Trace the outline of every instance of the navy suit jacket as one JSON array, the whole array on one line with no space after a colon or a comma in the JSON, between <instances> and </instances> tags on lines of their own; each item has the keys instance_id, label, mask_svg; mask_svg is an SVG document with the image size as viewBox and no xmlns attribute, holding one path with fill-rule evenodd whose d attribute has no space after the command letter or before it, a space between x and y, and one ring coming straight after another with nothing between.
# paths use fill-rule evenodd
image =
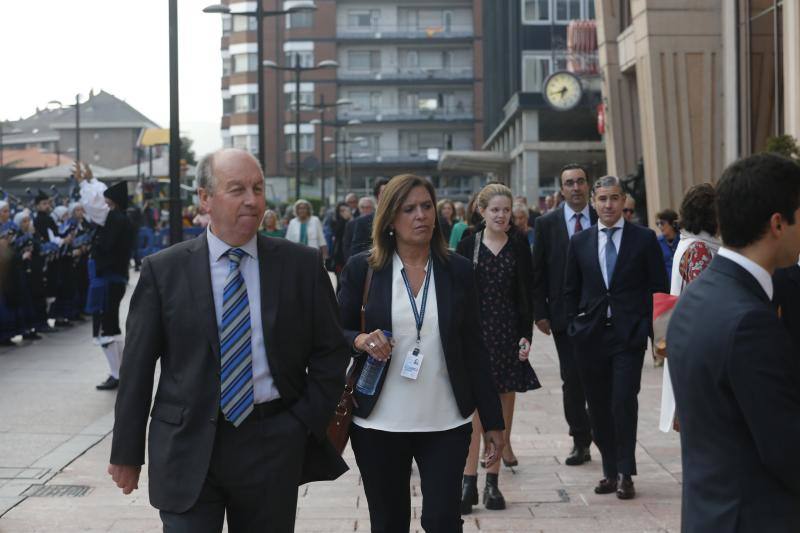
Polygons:
<instances>
[{"instance_id":1,"label":"navy suit jacket","mask_svg":"<svg viewBox=\"0 0 800 533\"><path fill-rule=\"evenodd\" d=\"M687 533L768 531L786 533L800 531L800 455L796 452L800 437L800 360L792 352L790 335L779 319L776 308L754 277L733 261L718 255L700 277L685 288L673 312L667 332L670 377L673 385L681 431L683 478L682 531Z\"/></svg>"},{"instance_id":2,"label":"navy suit jacket","mask_svg":"<svg viewBox=\"0 0 800 533\"><path fill-rule=\"evenodd\" d=\"M626 222L623 227L621 242L614 273L607 289L600 267L598 249L598 229L597 224L573 236L568 249L565 279L565 304L568 323L567 331L579 348L586 348L596 344L602 332L610 304L613 317L613 325L620 339L624 340L629 350L645 350L648 337L652 337L652 295L657 292L667 292L667 280L660 247L654 232L648 228Z\"/></svg>"},{"instance_id":3,"label":"navy suit jacket","mask_svg":"<svg viewBox=\"0 0 800 533\"><path fill-rule=\"evenodd\" d=\"M774 300L780 309L781 314L781 318L788 330L794 342L795 353L800 359L800 265L795 265L791 267L777 270L773 276L774 288L775 291Z\"/></svg>"},{"instance_id":4,"label":"navy suit jacket","mask_svg":"<svg viewBox=\"0 0 800 533\"><path fill-rule=\"evenodd\" d=\"M504 429L500 402L491 377L487 352L480 335L477 293L471 261L452 253L446 262L434 255L433 260L440 335L448 373L457 405L462 416L467 417L477 409L485 431ZM351 347L360 330L360 316L365 278L368 267L368 252L363 252L351 258L341 275L338 295L341 321L346 341ZM374 271L365 312L366 330L370 332L377 329L392 330L392 263L380 270ZM375 395L367 396L355 391L357 405L354 409L354 416L367 418L376 403L388 372L384 372ZM394 364L392 357L387 364Z\"/></svg>"},{"instance_id":5,"label":"navy suit jacket","mask_svg":"<svg viewBox=\"0 0 800 533\"><path fill-rule=\"evenodd\" d=\"M566 224L563 205L558 208L536 219L533 252L533 284L534 320L550 319L552 331L563 332L567 327L567 319L563 294L566 259L570 239ZM597 221L597 212L590 206L590 219L591 225L595 225Z\"/></svg>"}]
</instances>

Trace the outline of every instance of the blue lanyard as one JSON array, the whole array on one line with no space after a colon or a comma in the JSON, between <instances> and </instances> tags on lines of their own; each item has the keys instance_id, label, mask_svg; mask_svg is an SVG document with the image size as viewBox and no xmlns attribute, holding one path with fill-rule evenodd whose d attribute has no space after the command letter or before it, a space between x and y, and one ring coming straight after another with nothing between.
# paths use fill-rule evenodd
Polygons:
<instances>
[{"instance_id":1,"label":"blue lanyard","mask_svg":"<svg viewBox=\"0 0 800 533\"><path fill-rule=\"evenodd\" d=\"M429 259L424 283L423 294L420 310L418 310L411 286L404 267L401 272L405 285L415 319L417 334L417 344L419 344L421 340L421 329L423 324L426 306L432 267L430 259Z\"/></svg>"}]
</instances>

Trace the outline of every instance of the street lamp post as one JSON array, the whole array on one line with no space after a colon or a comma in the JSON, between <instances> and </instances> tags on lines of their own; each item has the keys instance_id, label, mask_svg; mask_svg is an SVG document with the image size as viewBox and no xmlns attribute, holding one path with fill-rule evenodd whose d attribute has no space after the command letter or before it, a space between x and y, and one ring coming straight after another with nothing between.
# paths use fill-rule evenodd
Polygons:
<instances>
[{"instance_id":1,"label":"street lamp post","mask_svg":"<svg viewBox=\"0 0 800 533\"><path fill-rule=\"evenodd\" d=\"M300 93L300 77L302 72L318 70L325 68L338 68L339 64L333 60L324 60L320 62L315 66L309 67L302 67L300 64L300 56L296 52L293 57L293 65L287 66L279 66L276 62L268 60L263 63L265 67L280 71L290 71L294 73L295 83L295 151L294 157L295 161L295 199L299 199L301 194L300 172L300 114L301 110Z\"/></svg>"},{"instance_id":2,"label":"street lamp post","mask_svg":"<svg viewBox=\"0 0 800 533\"><path fill-rule=\"evenodd\" d=\"M79 108L80 102L80 93L75 95L75 105L74 103L75 111L75 153L76 155L75 160L79 162L80 160L80 112ZM59 106L60 109L64 107L61 101L57 100L52 100L47 103L50 104L54 104ZM60 147L57 143L57 152L58 164L60 164Z\"/></svg>"},{"instance_id":3,"label":"street lamp post","mask_svg":"<svg viewBox=\"0 0 800 533\"><path fill-rule=\"evenodd\" d=\"M269 11L264 11L262 0L257 0L255 12L232 12L230 6L223 4L210 5L202 10L207 13L231 14L237 16L243 16L256 17L257 47L257 65L258 117L258 158L263 171L266 172L266 136L265 132L266 128L264 108L265 94L265 87L263 67L264 62L263 53L263 18L290 15L294 13L315 11L316 7L313 1L296 2L292 7L285 10Z\"/></svg>"},{"instance_id":4,"label":"street lamp post","mask_svg":"<svg viewBox=\"0 0 800 533\"><path fill-rule=\"evenodd\" d=\"M169 189L169 213L170 243L173 245L182 241L183 236L181 211L182 211L180 192L180 145L179 112L178 55L178 37L177 0L169 0L169 63L170 81L169 85L170 117L169 171L170 176Z\"/></svg>"},{"instance_id":5,"label":"street lamp post","mask_svg":"<svg viewBox=\"0 0 800 533\"><path fill-rule=\"evenodd\" d=\"M324 128L327 126L337 127L337 123L329 123L325 122L325 114L328 109L352 104L352 101L348 99L340 99L333 103L326 104L324 94L320 96L320 102L312 106L320 111L320 118L311 120L311 125L320 125L320 156L321 160L320 167L320 185L321 199L325 207L327 204L325 193L325 145Z\"/></svg>"}]
</instances>

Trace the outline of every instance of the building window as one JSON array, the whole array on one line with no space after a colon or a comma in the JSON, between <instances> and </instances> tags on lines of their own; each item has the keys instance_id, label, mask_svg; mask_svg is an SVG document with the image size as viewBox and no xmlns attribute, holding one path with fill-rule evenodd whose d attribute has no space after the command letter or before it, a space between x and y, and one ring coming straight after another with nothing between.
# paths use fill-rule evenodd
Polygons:
<instances>
[{"instance_id":1,"label":"building window","mask_svg":"<svg viewBox=\"0 0 800 533\"><path fill-rule=\"evenodd\" d=\"M307 50L297 50L293 51L285 51L286 65L291 66L296 66L299 60L299 66L303 68L310 68L314 66L314 52Z\"/></svg>"},{"instance_id":2,"label":"building window","mask_svg":"<svg viewBox=\"0 0 800 533\"><path fill-rule=\"evenodd\" d=\"M382 93L378 91L372 92L360 91L349 92L348 98L354 103L346 109L353 111L376 111L381 108L382 100Z\"/></svg>"},{"instance_id":3,"label":"building window","mask_svg":"<svg viewBox=\"0 0 800 533\"><path fill-rule=\"evenodd\" d=\"M632 24L632 15L630 3L630 0L619 0L619 7L618 14L619 12L620 33L624 31L626 28Z\"/></svg>"},{"instance_id":4,"label":"building window","mask_svg":"<svg viewBox=\"0 0 800 533\"><path fill-rule=\"evenodd\" d=\"M246 150L252 153L258 153L258 135L233 135L232 138L232 147L239 149Z\"/></svg>"},{"instance_id":5,"label":"building window","mask_svg":"<svg viewBox=\"0 0 800 533\"><path fill-rule=\"evenodd\" d=\"M314 104L314 83L300 83L300 104L301 108L315 105ZM286 83L284 86L284 91L287 110L294 110L296 107L296 87L294 83Z\"/></svg>"},{"instance_id":6,"label":"building window","mask_svg":"<svg viewBox=\"0 0 800 533\"><path fill-rule=\"evenodd\" d=\"M235 73L254 71L257 71L257 53L247 53L245 54L238 54L233 56L234 70Z\"/></svg>"},{"instance_id":7,"label":"building window","mask_svg":"<svg viewBox=\"0 0 800 533\"><path fill-rule=\"evenodd\" d=\"M233 99L234 101L234 109L236 113L245 113L255 111L257 110L257 94L242 94L240 95L235 95Z\"/></svg>"},{"instance_id":8,"label":"building window","mask_svg":"<svg viewBox=\"0 0 800 533\"><path fill-rule=\"evenodd\" d=\"M522 0L523 22L536 24L539 23L550 22L550 0Z\"/></svg>"},{"instance_id":9,"label":"building window","mask_svg":"<svg viewBox=\"0 0 800 533\"><path fill-rule=\"evenodd\" d=\"M301 133L300 138L300 152L312 152L314 149L314 133ZM295 145L295 134L285 134L287 151L290 152L294 152L296 148Z\"/></svg>"},{"instance_id":10,"label":"building window","mask_svg":"<svg viewBox=\"0 0 800 533\"><path fill-rule=\"evenodd\" d=\"M369 71L376 71L381 69L381 58L380 51L370 50L350 50L348 53L348 67L350 70Z\"/></svg>"},{"instance_id":11,"label":"building window","mask_svg":"<svg viewBox=\"0 0 800 533\"><path fill-rule=\"evenodd\" d=\"M312 28L314 23L313 12L311 11L301 11L299 12L292 13L285 17L286 21L286 29L306 28Z\"/></svg>"},{"instance_id":12,"label":"building window","mask_svg":"<svg viewBox=\"0 0 800 533\"><path fill-rule=\"evenodd\" d=\"M555 20L558 22L563 22L567 23L572 20L581 20L581 0L554 0L554 4Z\"/></svg>"},{"instance_id":13,"label":"building window","mask_svg":"<svg viewBox=\"0 0 800 533\"><path fill-rule=\"evenodd\" d=\"M230 98L223 98L223 115L229 115L232 113L233 105L233 100Z\"/></svg>"},{"instance_id":14,"label":"building window","mask_svg":"<svg viewBox=\"0 0 800 533\"><path fill-rule=\"evenodd\" d=\"M586 17L584 18L591 20L596 20L595 4L594 0L587 0L587 4Z\"/></svg>"},{"instance_id":15,"label":"building window","mask_svg":"<svg viewBox=\"0 0 800 533\"><path fill-rule=\"evenodd\" d=\"M255 16L239 15L232 15L232 28L234 32L249 31L257 31L257 20Z\"/></svg>"},{"instance_id":16,"label":"building window","mask_svg":"<svg viewBox=\"0 0 800 533\"><path fill-rule=\"evenodd\" d=\"M223 76L229 76L231 73L231 59L230 57L226 57L222 59L223 71Z\"/></svg>"},{"instance_id":17,"label":"building window","mask_svg":"<svg viewBox=\"0 0 800 533\"><path fill-rule=\"evenodd\" d=\"M230 15L223 15L222 18L222 29L223 35L225 35L231 32L232 28L232 20Z\"/></svg>"},{"instance_id":18,"label":"building window","mask_svg":"<svg viewBox=\"0 0 800 533\"><path fill-rule=\"evenodd\" d=\"M371 10L348 10L348 27L355 28L377 28L380 20L380 10L375 9Z\"/></svg>"},{"instance_id":19,"label":"building window","mask_svg":"<svg viewBox=\"0 0 800 533\"><path fill-rule=\"evenodd\" d=\"M553 56L552 54L545 53L543 54L524 54L522 67L523 77L522 91L536 93L541 92L543 83L551 73L562 70L566 70L567 66L566 56L562 55Z\"/></svg>"}]
</instances>

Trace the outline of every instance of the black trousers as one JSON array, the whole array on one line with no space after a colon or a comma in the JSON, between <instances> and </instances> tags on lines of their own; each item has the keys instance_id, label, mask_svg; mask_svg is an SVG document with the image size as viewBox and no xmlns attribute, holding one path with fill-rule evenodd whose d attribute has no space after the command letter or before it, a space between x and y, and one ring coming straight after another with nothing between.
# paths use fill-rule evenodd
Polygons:
<instances>
[{"instance_id":1,"label":"black trousers","mask_svg":"<svg viewBox=\"0 0 800 533\"><path fill-rule=\"evenodd\" d=\"M562 386L564 414L569 428L569 434L573 439L576 446L587 447L592 443L590 419L586 406L586 398L579 370L574 347L572 341L566 332L553 332L554 339L559 361Z\"/></svg>"},{"instance_id":2,"label":"black trousers","mask_svg":"<svg viewBox=\"0 0 800 533\"><path fill-rule=\"evenodd\" d=\"M308 432L305 425L288 411L261 417L254 411L237 429L220 414L209 471L197 502L185 513L160 512L164 533L218 533L222 531L223 517L227 515L228 531L232 533L291 533L294 529L298 488L301 477Z\"/></svg>"},{"instance_id":3,"label":"black trousers","mask_svg":"<svg viewBox=\"0 0 800 533\"><path fill-rule=\"evenodd\" d=\"M606 478L615 478L618 474L631 475L637 474L635 456L638 415L638 394L640 389L641 375L644 358L644 350L630 350L619 339L612 327L604 327L599 341L592 349L578 350L578 362L589 406L590 416L594 440L602 455L603 471Z\"/></svg>"},{"instance_id":4,"label":"black trousers","mask_svg":"<svg viewBox=\"0 0 800 533\"><path fill-rule=\"evenodd\" d=\"M362 428L352 425L351 442L362 478L369 508L372 533L409 533L411 510L410 495L410 474L412 457L416 462L420 472L423 501L421 520L422 527L428 533L440 532L445 533L461 532L463 524L460 514L461 485L464 465L467 457L472 428L470 423L447 431L407 433L382 431Z\"/></svg>"},{"instance_id":5,"label":"black trousers","mask_svg":"<svg viewBox=\"0 0 800 533\"><path fill-rule=\"evenodd\" d=\"M108 288L107 301L101 317L102 333L105 336L110 336L119 335L121 332L119 321L119 311L120 305L125 293L126 285L121 283L109 283Z\"/></svg>"}]
</instances>

